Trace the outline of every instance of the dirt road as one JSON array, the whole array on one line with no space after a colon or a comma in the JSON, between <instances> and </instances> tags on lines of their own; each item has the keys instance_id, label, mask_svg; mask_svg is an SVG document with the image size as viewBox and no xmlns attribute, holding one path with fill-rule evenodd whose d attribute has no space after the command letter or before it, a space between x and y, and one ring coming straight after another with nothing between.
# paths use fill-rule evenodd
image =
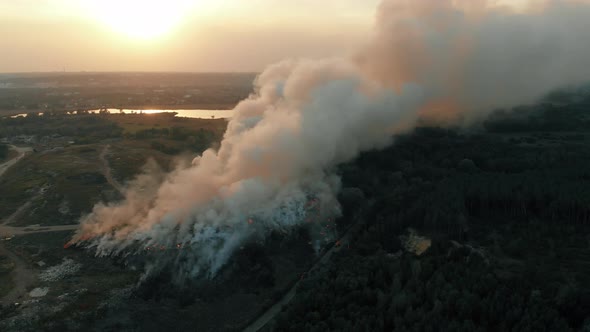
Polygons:
<instances>
[{"instance_id":1,"label":"dirt road","mask_svg":"<svg viewBox=\"0 0 590 332\"><path fill-rule=\"evenodd\" d=\"M29 210L33 200L33 198L32 198L26 202L22 205L12 214L3 220L1 225L7 225L12 223L16 221L21 217L22 217L25 212Z\"/></svg>"},{"instance_id":2,"label":"dirt road","mask_svg":"<svg viewBox=\"0 0 590 332\"><path fill-rule=\"evenodd\" d=\"M103 166L103 173L109 184L118 191L121 195L125 195L124 191L124 187L115 179L112 177L112 173L108 160L106 159L106 155L107 155L110 148L110 145L106 145L103 149L99 156L99 158Z\"/></svg>"},{"instance_id":3,"label":"dirt road","mask_svg":"<svg viewBox=\"0 0 590 332\"><path fill-rule=\"evenodd\" d=\"M11 146L12 148L18 152L18 156L8 161L1 164L0 165L0 177L11 167L14 165L24 157L27 153L32 151L33 149L29 147L21 147Z\"/></svg>"}]
</instances>

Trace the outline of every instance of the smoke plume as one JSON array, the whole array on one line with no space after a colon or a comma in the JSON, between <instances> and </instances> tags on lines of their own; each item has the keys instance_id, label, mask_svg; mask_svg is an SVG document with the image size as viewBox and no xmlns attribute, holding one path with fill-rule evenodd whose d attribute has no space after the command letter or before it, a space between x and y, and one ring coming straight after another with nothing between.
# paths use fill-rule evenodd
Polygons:
<instances>
[{"instance_id":1,"label":"smoke plume","mask_svg":"<svg viewBox=\"0 0 590 332\"><path fill-rule=\"evenodd\" d=\"M360 152L384 147L392 143L393 134L413 129L418 119L443 124L470 124L481 119L492 109L533 102L553 88L580 83L590 77L590 45L586 41L590 20L590 5L564 1L546 1L525 11L518 11L483 0L384 0L378 7L372 39L354 55L324 60L291 60L270 66L255 80L255 92L247 99L238 104L218 150L208 150L190 164L179 167L169 174L162 174L153 164L129 186L124 202L96 205L92 213L84 218L72 242L84 242L100 255L128 254L152 248L185 248L172 258L181 278L216 274L232 254L247 240L264 236L274 230L287 231L300 224L338 215L339 205L336 198L341 183L332 171L337 165L354 159Z\"/></svg>"}]
</instances>

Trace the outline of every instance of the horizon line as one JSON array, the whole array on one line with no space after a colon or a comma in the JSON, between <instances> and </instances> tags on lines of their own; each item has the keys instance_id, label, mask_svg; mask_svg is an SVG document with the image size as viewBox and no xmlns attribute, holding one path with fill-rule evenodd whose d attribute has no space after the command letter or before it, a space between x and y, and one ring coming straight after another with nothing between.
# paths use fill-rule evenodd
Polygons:
<instances>
[{"instance_id":1,"label":"horizon line","mask_svg":"<svg viewBox=\"0 0 590 332\"><path fill-rule=\"evenodd\" d=\"M4 72L0 72L0 75L7 75L30 74L258 74L262 71L87 71L81 70L83 71L26 71Z\"/></svg>"}]
</instances>

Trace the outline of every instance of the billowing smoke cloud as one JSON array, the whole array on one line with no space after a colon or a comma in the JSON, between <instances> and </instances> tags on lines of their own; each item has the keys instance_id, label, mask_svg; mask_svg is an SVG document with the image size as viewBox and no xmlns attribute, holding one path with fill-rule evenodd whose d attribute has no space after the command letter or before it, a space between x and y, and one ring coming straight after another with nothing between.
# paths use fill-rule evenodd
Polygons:
<instances>
[{"instance_id":1,"label":"billowing smoke cloud","mask_svg":"<svg viewBox=\"0 0 590 332\"><path fill-rule=\"evenodd\" d=\"M389 0L381 3L377 16L376 37L358 58L360 65L369 76L383 85L396 88L410 82L418 84L428 91L430 100L422 111L438 119L472 121L480 119L495 108L508 107L533 101L549 90L566 85L581 83L589 78L588 59L590 47L584 40L590 24L590 8L588 4L566 1L532 1L528 12L511 12L511 8L493 7L494 1L478 0L433 0L401 1Z\"/></svg>"},{"instance_id":2,"label":"billowing smoke cloud","mask_svg":"<svg viewBox=\"0 0 590 332\"><path fill-rule=\"evenodd\" d=\"M384 147L392 143L392 135L412 128L419 119L438 122L469 123L480 119L493 109L532 102L553 88L582 82L590 77L590 45L586 41L590 11L587 5L562 2L545 2L542 8L518 13L492 5L490 1L412 0L384 0L378 8L374 37L355 56L317 61L286 61L269 67L256 80L254 94L237 106L219 149L206 151L189 165L181 166L169 174L163 174L152 165L130 185L123 202L114 204L98 204L92 213L84 218L73 242L84 241L100 255L126 254L149 248L184 248L172 259L180 278L215 274L244 242L274 230L288 231L297 225L339 214L339 206L335 197L339 189L339 180L332 172L335 166L353 159L362 151Z\"/></svg>"}]
</instances>

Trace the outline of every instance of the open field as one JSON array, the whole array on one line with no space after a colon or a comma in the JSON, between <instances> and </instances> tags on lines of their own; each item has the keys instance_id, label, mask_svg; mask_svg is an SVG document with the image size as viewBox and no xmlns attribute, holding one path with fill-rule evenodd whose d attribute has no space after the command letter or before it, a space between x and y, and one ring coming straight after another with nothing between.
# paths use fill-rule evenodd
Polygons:
<instances>
[{"instance_id":1,"label":"open field","mask_svg":"<svg viewBox=\"0 0 590 332\"><path fill-rule=\"evenodd\" d=\"M2 197L0 201L0 210L3 216L8 216L15 212L20 206L30 201L32 205L14 224L18 225L37 224L43 224L48 225L73 223L85 211L89 211L94 201L98 201L105 192L110 190L102 174L98 158L98 147L90 146L77 146L50 152L32 154L21 161L21 167L9 169L5 175L0 179L0 190Z\"/></svg>"},{"instance_id":2,"label":"open field","mask_svg":"<svg viewBox=\"0 0 590 332\"><path fill-rule=\"evenodd\" d=\"M24 204L31 205L13 224L19 226L31 224L56 225L75 223L80 216L91 211L92 206L99 201L111 201L121 197L116 188L109 184L105 175L105 166L99 157L106 144L93 144L89 145L75 145L58 150L32 154L21 161L21 167L9 169L0 180L0 215L9 216L14 213ZM149 148L149 142L121 141L113 144L108 156L110 167L116 167L112 171L113 175L123 181L131 179L151 157L167 168L172 157Z\"/></svg>"},{"instance_id":3,"label":"open field","mask_svg":"<svg viewBox=\"0 0 590 332\"><path fill-rule=\"evenodd\" d=\"M164 172L173 169L177 158L191 159L210 142L219 139L227 124L226 120L203 120L140 115L108 115L100 120L111 122L119 127L136 126L135 130L121 130L122 137L92 139L89 143L75 144L78 140L84 143L84 137L75 136L45 140L43 145L37 143L35 150L12 167L0 179L0 219L4 224L1 229L9 239L0 243L7 250L17 256L1 261L0 281L5 281L0 296L6 296L10 290L14 290L3 302L18 301L20 306L5 305L0 317L4 317L0 326L21 331L44 324L56 327L60 324L95 324L100 315L108 315L109 319L102 322L106 327L133 324L153 316L156 307L161 319L183 320L188 312L200 313L185 323L187 329L198 327L201 331L218 331L223 320L223 330L236 330L246 325L250 320L267 307L304 272L314 256L305 239L285 240L280 237L267 244L274 249L268 254L257 244L244 248L216 280L193 285L190 291L171 302L166 297L173 288L156 280L150 281L154 286L141 287L133 292L140 295L130 298L130 291L135 288L143 258L139 257L125 269L119 259L96 259L91 252L76 249L64 250L63 246L72 236L72 229L82 215L88 213L96 202L116 202L122 198L119 188L111 183L124 185L137 175L148 160L154 160ZM27 271L36 278L16 288L12 287L18 271ZM45 280L43 276L53 267L64 272L57 279ZM34 131L38 119L19 124ZM84 117L65 118L52 121L86 121ZM57 303L62 304L42 314L37 311ZM150 302L161 297L166 299L165 305ZM121 318L116 312L126 312ZM168 128L168 133L157 132ZM231 308L232 314L228 316L227 309ZM266 277L257 277L262 271ZM30 319L32 312L38 318ZM152 321L143 327L149 329Z\"/></svg>"}]
</instances>

